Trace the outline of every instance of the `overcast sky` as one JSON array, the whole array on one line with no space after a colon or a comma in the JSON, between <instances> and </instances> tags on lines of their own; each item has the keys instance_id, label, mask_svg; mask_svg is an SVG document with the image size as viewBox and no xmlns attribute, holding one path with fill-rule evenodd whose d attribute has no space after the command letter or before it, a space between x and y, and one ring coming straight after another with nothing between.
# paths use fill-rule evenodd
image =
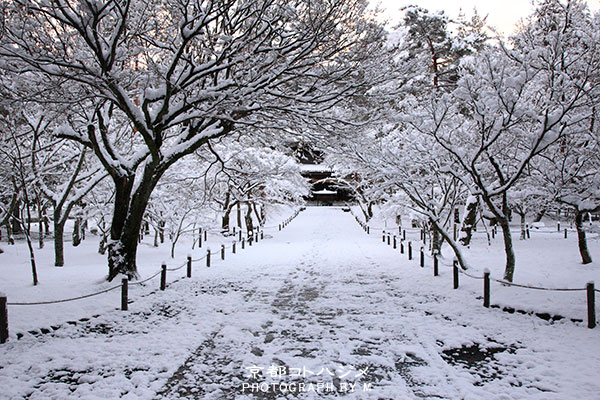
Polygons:
<instances>
[{"instance_id":1,"label":"overcast sky","mask_svg":"<svg viewBox=\"0 0 600 400\"><path fill-rule=\"evenodd\" d=\"M488 15L487 21L489 25L495 26L499 31L507 35L512 33L515 25L520 19L528 15L532 9L531 0L417 0L370 0L371 4L380 4L382 8L386 9L385 17L391 20L392 25L398 24L401 18L399 10L401 7L412 4L417 5L432 11L437 10L444 10L447 15L452 18L457 16L461 7L467 16L472 15L473 8L476 7L479 14L483 16ZM600 0L587 0L588 4L592 10L598 10L600 7Z\"/></svg>"}]
</instances>

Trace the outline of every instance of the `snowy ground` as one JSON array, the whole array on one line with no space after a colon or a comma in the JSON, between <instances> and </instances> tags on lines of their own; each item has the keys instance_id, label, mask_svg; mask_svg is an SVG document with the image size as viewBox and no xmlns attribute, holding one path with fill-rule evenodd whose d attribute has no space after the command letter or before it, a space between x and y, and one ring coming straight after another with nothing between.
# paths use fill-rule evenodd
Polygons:
<instances>
[{"instance_id":1,"label":"snowy ground","mask_svg":"<svg viewBox=\"0 0 600 400\"><path fill-rule=\"evenodd\" d=\"M481 281L462 277L460 289L452 290L451 269L442 267L440 277L432 277L430 261L425 269L381 242L381 234L366 235L349 214L335 208L309 208L281 232L271 228L265 240L215 263L208 270L201 261L194 266L194 277L171 283L165 292L154 292L158 281L132 291L129 312L118 311L119 291L78 302L49 306L9 307L11 339L0 347L0 398L16 399L111 398L285 399L303 398L410 399L415 398L468 399L600 399L600 329L591 330L570 318L585 320L585 291L565 294L538 292L492 285L492 303L563 315L567 318L551 323L532 315L513 314L481 307ZM106 270L91 265L101 265L90 244L88 263L57 270L40 254L42 283L37 289L27 284L26 259L19 267L13 248L1 256L1 291L8 292L9 302L53 298L110 286L100 281ZM598 280L598 263L583 267L577 263L577 251L564 252L565 240L550 234L517 244L517 282L580 288L589 280ZM470 259L475 275L487 266L495 277L502 277L496 245L474 247ZM144 247L139 258L143 277L155 271L165 250ZM43 335L32 335L25 331L54 324L59 329ZM598 240L591 240L592 255L599 257ZM64 323L87 313L89 320ZM181 270L169 276L171 281L185 273ZM202 255L205 248L192 254L194 258ZM26 335L16 341L18 331ZM56 290L63 284L71 289Z\"/></svg>"}]
</instances>

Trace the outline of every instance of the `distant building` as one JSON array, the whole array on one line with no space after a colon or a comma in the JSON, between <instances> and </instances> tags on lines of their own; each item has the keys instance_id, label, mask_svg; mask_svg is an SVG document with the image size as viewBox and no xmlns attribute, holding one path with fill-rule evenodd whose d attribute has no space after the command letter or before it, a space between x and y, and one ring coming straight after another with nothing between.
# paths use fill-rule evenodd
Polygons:
<instances>
[{"instance_id":1,"label":"distant building","mask_svg":"<svg viewBox=\"0 0 600 400\"><path fill-rule=\"evenodd\" d=\"M332 169L326 166L319 164L301 164L301 175L307 179L311 186L311 194L305 199L309 204L320 205L340 205L353 200L352 191L348 188L336 178Z\"/></svg>"}]
</instances>

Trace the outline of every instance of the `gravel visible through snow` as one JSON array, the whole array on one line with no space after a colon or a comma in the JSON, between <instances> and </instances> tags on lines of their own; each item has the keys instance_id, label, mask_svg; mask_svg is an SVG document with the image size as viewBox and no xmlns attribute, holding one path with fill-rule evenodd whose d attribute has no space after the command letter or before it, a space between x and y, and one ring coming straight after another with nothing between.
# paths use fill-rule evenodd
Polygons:
<instances>
[{"instance_id":1,"label":"gravel visible through snow","mask_svg":"<svg viewBox=\"0 0 600 400\"><path fill-rule=\"evenodd\" d=\"M600 387L598 368L600 364L598 332L567 321L552 323L527 315L510 314L484 308L471 291L450 289L449 270L437 278L374 238L363 233L350 214L334 209L307 209L282 232L274 231L262 242L208 269L199 267L193 279L184 279L170 285L166 291L135 300L127 313L116 311L75 326L67 325L51 334L14 341L1 348L0 398L16 398L239 399L291 399L336 398L361 399L537 399L598 398Z\"/></svg>"}]
</instances>

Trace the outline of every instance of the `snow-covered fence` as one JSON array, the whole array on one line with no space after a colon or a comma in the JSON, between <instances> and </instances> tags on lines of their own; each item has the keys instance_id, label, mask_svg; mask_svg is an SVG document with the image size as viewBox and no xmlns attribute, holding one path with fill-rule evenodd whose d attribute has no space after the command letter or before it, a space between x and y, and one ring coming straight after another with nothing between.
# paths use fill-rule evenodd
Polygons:
<instances>
[{"instance_id":1,"label":"snow-covered fence","mask_svg":"<svg viewBox=\"0 0 600 400\"><path fill-rule=\"evenodd\" d=\"M584 288L549 288L526 285L519 284L503 280L492 278L489 270L485 268L483 276L475 276L460 268L457 259L454 259L452 265L447 265L452 268L453 284L453 289L458 289L460 281L459 277L461 274L473 279L483 280L483 306L487 308L495 307L491 305L491 281L495 282L504 286L536 290L563 292L586 291L587 295L587 326L590 328L596 328L595 293L600 291L595 288L594 282L588 282ZM432 256L426 255L433 259L433 276L439 276L439 261L437 253ZM392 234L384 229L382 231L382 242L390 245L390 235ZM421 267L425 267L425 258L426 256L423 245L420 249L420 258L419 262ZM404 238L400 238L400 253L404 254L405 231L399 226L399 232L402 232ZM353 214L357 223L367 232L369 226ZM408 260L412 260L412 242L408 240ZM426 243L425 237L426 233L424 230L420 230L420 237L424 244ZM394 234L393 239L394 249L396 249L396 237ZM531 237L527 226L526 234L527 238ZM564 237L567 238L567 230L565 227L564 232ZM557 232L561 232L559 222ZM492 233L494 236L494 229Z\"/></svg>"},{"instance_id":2,"label":"snow-covered fence","mask_svg":"<svg viewBox=\"0 0 600 400\"><path fill-rule=\"evenodd\" d=\"M210 267L211 259L211 255L216 255L220 253L211 253L209 248L204 256L194 260L189 254L185 263L173 268L167 268L167 264L163 262L159 271L144 280L135 282L129 282L128 278L124 277L120 284L92 293L80 296L52 301L26 302L8 302L7 297L4 293L0 292L0 343L5 343L8 339L9 335L7 306L23 306L46 305L75 301L95 296L119 289L121 289L121 311L128 311L129 297L129 286L138 285L142 285L160 275L160 290L163 291L167 289L167 272L175 272L187 266L186 277L191 279L193 264L206 259L206 267ZM252 244L253 239L257 242L264 239L264 231L258 227L255 234L248 236L248 245ZM220 251L221 259L225 260L225 251L231 248L232 254L236 254L236 240L229 247L221 244ZM286 227L304 209L300 209L295 212L280 225L282 229ZM204 242L207 242L207 230L200 229L198 237L200 244L204 235ZM244 249L245 238L243 238L240 230L240 236L241 248Z\"/></svg>"}]
</instances>

